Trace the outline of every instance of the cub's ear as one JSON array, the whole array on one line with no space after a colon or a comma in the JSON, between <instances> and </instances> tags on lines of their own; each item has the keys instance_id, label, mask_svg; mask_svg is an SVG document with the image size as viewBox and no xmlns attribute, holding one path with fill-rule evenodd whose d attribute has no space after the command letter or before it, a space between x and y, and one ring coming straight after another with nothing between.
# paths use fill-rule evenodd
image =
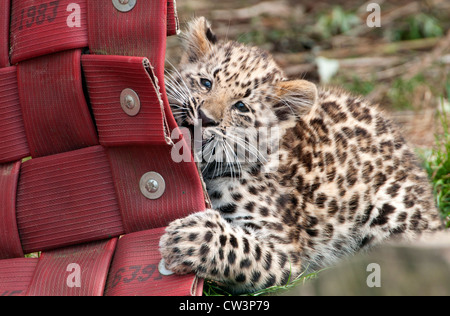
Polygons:
<instances>
[{"instance_id":1,"label":"cub's ear","mask_svg":"<svg viewBox=\"0 0 450 316\"><path fill-rule=\"evenodd\" d=\"M195 19L188 23L187 31L183 35L183 40L185 48L185 52L182 58L182 63L191 62L196 62L203 56L210 52L213 46L213 45L217 43L217 38L213 32L212 32L210 23L204 17L200 17Z\"/></svg>"},{"instance_id":2,"label":"cub's ear","mask_svg":"<svg viewBox=\"0 0 450 316\"><path fill-rule=\"evenodd\" d=\"M318 96L318 91L316 86L314 83L304 80L293 80L291 81L282 81L278 83L275 88L275 93L277 97L277 102L273 107L274 112L280 121L286 121L294 119L303 115L307 114L312 107L316 103Z\"/></svg>"}]
</instances>

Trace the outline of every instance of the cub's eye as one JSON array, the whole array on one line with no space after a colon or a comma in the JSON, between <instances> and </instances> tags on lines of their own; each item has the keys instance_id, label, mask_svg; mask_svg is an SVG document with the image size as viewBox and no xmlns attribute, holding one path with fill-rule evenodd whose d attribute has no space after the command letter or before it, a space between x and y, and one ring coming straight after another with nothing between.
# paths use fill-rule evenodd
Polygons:
<instances>
[{"instance_id":1,"label":"cub's eye","mask_svg":"<svg viewBox=\"0 0 450 316\"><path fill-rule=\"evenodd\" d=\"M201 79L200 81L202 85L208 89L209 91L212 87L212 82L210 80L206 79Z\"/></svg>"},{"instance_id":2,"label":"cub's eye","mask_svg":"<svg viewBox=\"0 0 450 316\"><path fill-rule=\"evenodd\" d=\"M244 113L249 112L249 110L247 106L241 101L238 102L234 104L234 108L235 108L239 111Z\"/></svg>"}]
</instances>

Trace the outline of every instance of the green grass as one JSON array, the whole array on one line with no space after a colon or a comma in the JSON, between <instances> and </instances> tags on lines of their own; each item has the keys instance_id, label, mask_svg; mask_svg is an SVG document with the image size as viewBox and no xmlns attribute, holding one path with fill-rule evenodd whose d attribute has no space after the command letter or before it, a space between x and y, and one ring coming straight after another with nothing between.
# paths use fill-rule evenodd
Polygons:
<instances>
[{"instance_id":1,"label":"green grass","mask_svg":"<svg viewBox=\"0 0 450 316\"><path fill-rule=\"evenodd\" d=\"M332 84L337 86L341 86L346 90L356 95L360 95L365 96L367 95L374 90L376 86L376 82L373 80L363 80L358 77L358 76L354 76L350 78L335 77L337 78L333 79Z\"/></svg>"},{"instance_id":2,"label":"green grass","mask_svg":"<svg viewBox=\"0 0 450 316\"><path fill-rule=\"evenodd\" d=\"M36 252L34 253L25 254L24 256L26 258L39 258L41 254L41 252Z\"/></svg>"},{"instance_id":3,"label":"green grass","mask_svg":"<svg viewBox=\"0 0 450 316\"><path fill-rule=\"evenodd\" d=\"M446 92L446 88L450 92L450 83L446 83L438 82L438 80L433 81L428 77L421 73L410 79L394 78L390 84L389 89L385 92L382 103L383 107L398 111L405 110L413 110L422 106L421 101L422 95L424 91L428 91L435 95L439 95ZM331 85L343 87L346 90L357 95L367 96L377 87L378 83L376 79L362 79L357 76L350 77L339 75L332 79Z\"/></svg>"},{"instance_id":4,"label":"green grass","mask_svg":"<svg viewBox=\"0 0 450 316\"><path fill-rule=\"evenodd\" d=\"M391 87L387 95L393 109L400 110L410 109L414 108L413 104L416 96L414 92L421 85L425 85L426 81L425 77L421 74L420 74L408 80L400 78L396 78L393 82Z\"/></svg>"},{"instance_id":5,"label":"green grass","mask_svg":"<svg viewBox=\"0 0 450 316\"><path fill-rule=\"evenodd\" d=\"M395 28L392 33L391 38L393 41L412 40L424 38L435 37L440 37L444 35L444 31L440 21L438 19L431 15L423 13L418 14L407 18L405 22Z\"/></svg>"},{"instance_id":6,"label":"green grass","mask_svg":"<svg viewBox=\"0 0 450 316\"><path fill-rule=\"evenodd\" d=\"M340 6L335 6L331 11L321 14L318 18L318 20L315 26L317 31L323 38L327 39L332 37L332 36L345 33L361 23L360 18L354 13L350 11L347 11Z\"/></svg>"},{"instance_id":7,"label":"green grass","mask_svg":"<svg viewBox=\"0 0 450 316\"><path fill-rule=\"evenodd\" d=\"M284 29L280 29L269 26L262 27L263 23L261 18L254 18L251 24L251 28L237 36L237 41L246 44L264 47L270 44L272 52L285 53L294 53L310 49L313 45L313 41L305 31L304 28L297 24L292 23L292 27Z\"/></svg>"},{"instance_id":8,"label":"green grass","mask_svg":"<svg viewBox=\"0 0 450 316\"><path fill-rule=\"evenodd\" d=\"M442 98L442 111L440 114L440 119L443 129L443 133L435 136L435 145L433 149L425 153L425 160L424 164L432 183L437 205L443 217L445 218L447 227L450 227L450 131L449 133L450 122L447 111L444 107L444 102Z\"/></svg>"}]
</instances>

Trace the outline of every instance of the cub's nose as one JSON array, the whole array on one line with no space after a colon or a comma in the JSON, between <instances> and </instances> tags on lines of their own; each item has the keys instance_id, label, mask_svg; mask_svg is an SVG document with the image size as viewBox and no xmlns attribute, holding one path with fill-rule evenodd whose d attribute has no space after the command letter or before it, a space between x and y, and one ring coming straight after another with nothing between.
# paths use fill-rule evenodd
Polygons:
<instances>
[{"instance_id":1,"label":"cub's nose","mask_svg":"<svg viewBox=\"0 0 450 316\"><path fill-rule=\"evenodd\" d=\"M198 119L202 120L201 121L202 127L205 127L216 126L219 124L211 118L206 115L200 108L198 111Z\"/></svg>"}]
</instances>

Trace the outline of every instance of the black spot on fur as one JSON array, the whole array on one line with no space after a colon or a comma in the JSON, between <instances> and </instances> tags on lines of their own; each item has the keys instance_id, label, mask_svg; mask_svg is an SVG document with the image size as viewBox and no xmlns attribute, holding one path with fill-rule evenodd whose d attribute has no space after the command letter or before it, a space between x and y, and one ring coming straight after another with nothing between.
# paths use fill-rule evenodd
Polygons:
<instances>
[{"instance_id":1,"label":"black spot on fur","mask_svg":"<svg viewBox=\"0 0 450 316\"><path fill-rule=\"evenodd\" d=\"M238 248L238 243L236 237L234 235L230 235L229 243L230 241L230 243L233 247L234 248Z\"/></svg>"},{"instance_id":2,"label":"black spot on fur","mask_svg":"<svg viewBox=\"0 0 450 316\"><path fill-rule=\"evenodd\" d=\"M325 203L327 199L327 198L326 194L322 193L319 193L317 197L315 203L319 208L323 208L325 207Z\"/></svg>"},{"instance_id":3,"label":"black spot on fur","mask_svg":"<svg viewBox=\"0 0 450 316\"><path fill-rule=\"evenodd\" d=\"M242 274L237 275L235 279L236 282L241 283L245 282L246 281L246 277L245 274L241 273Z\"/></svg>"},{"instance_id":4,"label":"black spot on fur","mask_svg":"<svg viewBox=\"0 0 450 316\"><path fill-rule=\"evenodd\" d=\"M247 259L243 259L240 263L240 267L241 269L250 267L252 263L251 262L250 260L246 258Z\"/></svg>"},{"instance_id":5,"label":"black spot on fur","mask_svg":"<svg viewBox=\"0 0 450 316\"><path fill-rule=\"evenodd\" d=\"M191 256L193 256L195 254L195 250L192 246L191 248L189 248L186 254L186 255Z\"/></svg>"},{"instance_id":6,"label":"black spot on fur","mask_svg":"<svg viewBox=\"0 0 450 316\"><path fill-rule=\"evenodd\" d=\"M291 272L289 270L286 270L283 272L283 276L281 280L281 284L283 285L287 285L287 284L291 278L292 276L291 277Z\"/></svg>"},{"instance_id":7,"label":"black spot on fur","mask_svg":"<svg viewBox=\"0 0 450 316\"><path fill-rule=\"evenodd\" d=\"M218 210L223 213L234 213L236 211L237 205L235 204L230 203L220 207L219 208Z\"/></svg>"},{"instance_id":8,"label":"black spot on fur","mask_svg":"<svg viewBox=\"0 0 450 316\"><path fill-rule=\"evenodd\" d=\"M259 245L256 245L255 250L255 260L258 261L261 259L261 255L262 255L261 249Z\"/></svg>"},{"instance_id":9,"label":"black spot on fur","mask_svg":"<svg viewBox=\"0 0 450 316\"><path fill-rule=\"evenodd\" d=\"M205 227L208 228L217 228L217 224L214 223L210 221L208 221L205 223Z\"/></svg>"},{"instance_id":10,"label":"black spot on fur","mask_svg":"<svg viewBox=\"0 0 450 316\"><path fill-rule=\"evenodd\" d=\"M211 199L221 199L223 195L222 194L222 193L218 191L215 191L209 195Z\"/></svg>"},{"instance_id":11,"label":"black spot on fur","mask_svg":"<svg viewBox=\"0 0 450 316\"><path fill-rule=\"evenodd\" d=\"M388 194L393 198L397 196L398 194L398 192L401 186L399 184L395 183L387 189L386 192Z\"/></svg>"},{"instance_id":12,"label":"black spot on fur","mask_svg":"<svg viewBox=\"0 0 450 316\"><path fill-rule=\"evenodd\" d=\"M415 204L414 200L414 196L406 194L404 198L403 202L406 208L412 208Z\"/></svg>"},{"instance_id":13,"label":"black spot on fur","mask_svg":"<svg viewBox=\"0 0 450 316\"><path fill-rule=\"evenodd\" d=\"M392 234L396 235L401 234L405 232L407 228L407 224L405 223L404 223L400 225L399 226L392 230Z\"/></svg>"},{"instance_id":14,"label":"black spot on fur","mask_svg":"<svg viewBox=\"0 0 450 316\"><path fill-rule=\"evenodd\" d=\"M339 208L337 201L334 199L328 203L328 213L331 217L332 216L338 212Z\"/></svg>"},{"instance_id":15,"label":"black spot on fur","mask_svg":"<svg viewBox=\"0 0 450 316\"><path fill-rule=\"evenodd\" d=\"M258 271L254 271L252 272L251 281L253 283L258 283L261 277L261 273Z\"/></svg>"},{"instance_id":16,"label":"black spot on fur","mask_svg":"<svg viewBox=\"0 0 450 316\"><path fill-rule=\"evenodd\" d=\"M388 132L388 126L386 122L381 116L377 116L376 121L376 135L379 136L384 134Z\"/></svg>"},{"instance_id":17,"label":"black spot on fur","mask_svg":"<svg viewBox=\"0 0 450 316\"><path fill-rule=\"evenodd\" d=\"M235 263L236 259L236 254L233 250L230 250L229 254L228 252L228 256L227 259L229 264L231 265Z\"/></svg>"},{"instance_id":18,"label":"black spot on fur","mask_svg":"<svg viewBox=\"0 0 450 316\"><path fill-rule=\"evenodd\" d=\"M247 211L252 212L253 212L255 205L255 203L253 202L248 202L244 207Z\"/></svg>"},{"instance_id":19,"label":"black spot on fur","mask_svg":"<svg viewBox=\"0 0 450 316\"><path fill-rule=\"evenodd\" d=\"M318 234L318 230L316 229L306 229L306 233L307 232L309 236L314 237L316 237Z\"/></svg>"},{"instance_id":20,"label":"black spot on fur","mask_svg":"<svg viewBox=\"0 0 450 316\"><path fill-rule=\"evenodd\" d=\"M374 186L375 192L378 192L379 189L387 180L386 176L383 173L379 172L375 175L374 180Z\"/></svg>"},{"instance_id":21,"label":"black spot on fur","mask_svg":"<svg viewBox=\"0 0 450 316\"><path fill-rule=\"evenodd\" d=\"M374 169L373 165L368 161L366 161L363 166L362 172L362 176L364 181L364 183L368 183L372 180L371 175Z\"/></svg>"},{"instance_id":22,"label":"black spot on fur","mask_svg":"<svg viewBox=\"0 0 450 316\"><path fill-rule=\"evenodd\" d=\"M265 217L269 215L269 209L266 207L261 207L259 210L260 214Z\"/></svg>"},{"instance_id":23,"label":"black spot on fur","mask_svg":"<svg viewBox=\"0 0 450 316\"><path fill-rule=\"evenodd\" d=\"M273 286L276 282L276 276L272 274L270 274L270 275L265 284L264 283L264 288L267 288Z\"/></svg>"},{"instance_id":24,"label":"black spot on fur","mask_svg":"<svg viewBox=\"0 0 450 316\"><path fill-rule=\"evenodd\" d=\"M278 206L278 207L282 208L286 208L285 207L289 201L290 200L290 196L288 195L281 195L281 196L277 198L276 202Z\"/></svg>"},{"instance_id":25,"label":"black spot on fur","mask_svg":"<svg viewBox=\"0 0 450 316\"><path fill-rule=\"evenodd\" d=\"M238 202L243 198L242 194L238 193L234 193L230 195L232 196L230 197L232 197L234 201Z\"/></svg>"},{"instance_id":26,"label":"black spot on fur","mask_svg":"<svg viewBox=\"0 0 450 316\"><path fill-rule=\"evenodd\" d=\"M203 244L200 249L199 255L200 254L202 256L207 255L209 253L210 249L208 245L204 244Z\"/></svg>"},{"instance_id":27,"label":"black spot on fur","mask_svg":"<svg viewBox=\"0 0 450 316\"><path fill-rule=\"evenodd\" d=\"M227 241L227 237L225 235L221 235L219 238L220 244L223 248L224 247Z\"/></svg>"},{"instance_id":28,"label":"black spot on fur","mask_svg":"<svg viewBox=\"0 0 450 316\"><path fill-rule=\"evenodd\" d=\"M198 236L198 234L196 233L190 233L188 237L189 241L195 241Z\"/></svg>"},{"instance_id":29,"label":"black spot on fur","mask_svg":"<svg viewBox=\"0 0 450 316\"><path fill-rule=\"evenodd\" d=\"M214 34L210 28L208 28L206 32L206 36L209 41L214 44L218 43L217 42L217 38L215 34Z\"/></svg>"},{"instance_id":30,"label":"black spot on fur","mask_svg":"<svg viewBox=\"0 0 450 316\"><path fill-rule=\"evenodd\" d=\"M347 115L343 112L342 112L340 107L336 102L332 101L333 102L326 102L322 104L322 107L326 113L330 116L334 123L339 123L347 120Z\"/></svg>"},{"instance_id":31,"label":"black spot on fur","mask_svg":"<svg viewBox=\"0 0 450 316\"><path fill-rule=\"evenodd\" d=\"M407 217L407 213L405 212L400 213L397 217L397 221L400 222L405 222L405 221Z\"/></svg>"},{"instance_id":32,"label":"black spot on fur","mask_svg":"<svg viewBox=\"0 0 450 316\"><path fill-rule=\"evenodd\" d=\"M279 266L282 270L286 264L288 260L288 259L287 255L283 253L279 253Z\"/></svg>"},{"instance_id":33,"label":"black spot on fur","mask_svg":"<svg viewBox=\"0 0 450 316\"><path fill-rule=\"evenodd\" d=\"M417 230L419 226L420 221L422 218L420 211L416 210L411 216L410 221L411 229L413 230Z\"/></svg>"},{"instance_id":34,"label":"black spot on fur","mask_svg":"<svg viewBox=\"0 0 450 316\"><path fill-rule=\"evenodd\" d=\"M347 168L346 180L349 187L350 187L354 186L358 179L358 169L352 164L354 163L350 163L348 169Z\"/></svg>"},{"instance_id":35,"label":"black spot on fur","mask_svg":"<svg viewBox=\"0 0 450 316\"><path fill-rule=\"evenodd\" d=\"M385 202L379 212L379 215L371 222L370 226L374 226L379 225L379 226L383 225L387 223L389 219L389 215L393 213L395 213L394 212L396 208L391 205Z\"/></svg>"},{"instance_id":36,"label":"black spot on fur","mask_svg":"<svg viewBox=\"0 0 450 316\"><path fill-rule=\"evenodd\" d=\"M250 251L250 245L248 239L244 237L243 239L244 249L244 254L248 254Z\"/></svg>"},{"instance_id":37,"label":"black spot on fur","mask_svg":"<svg viewBox=\"0 0 450 316\"><path fill-rule=\"evenodd\" d=\"M213 236L213 233L210 231L209 231L205 234L204 238L205 242L210 242Z\"/></svg>"},{"instance_id":38,"label":"black spot on fur","mask_svg":"<svg viewBox=\"0 0 450 316\"><path fill-rule=\"evenodd\" d=\"M323 230L323 236L328 239L331 239L333 237L334 229L333 225L328 223L329 224L326 224L324 229Z\"/></svg>"},{"instance_id":39,"label":"black spot on fur","mask_svg":"<svg viewBox=\"0 0 450 316\"><path fill-rule=\"evenodd\" d=\"M351 215L354 215L359 206L359 194L357 193L355 193L351 198L349 202L349 210Z\"/></svg>"},{"instance_id":40,"label":"black spot on fur","mask_svg":"<svg viewBox=\"0 0 450 316\"><path fill-rule=\"evenodd\" d=\"M249 186L248 189L249 193L253 195L258 195L258 193L257 189L253 186Z\"/></svg>"},{"instance_id":41,"label":"black spot on fur","mask_svg":"<svg viewBox=\"0 0 450 316\"><path fill-rule=\"evenodd\" d=\"M361 241L359 246L361 247L359 248L362 248L370 244L371 242L374 238L374 236L368 235L369 236L365 236Z\"/></svg>"},{"instance_id":42,"label":"black spot on fur","mask_svg":"<svg viewBox=\"0 0 450 316\"><path fill-rule=\"evenodd\" d=\"M210 274L214 276L218 274L219 272L220 271L216 268L212 268L214 269L211 269Z\"/></svg>"},{"instance_id":43,"label":"black spot on fur","mask_svg":"<svg viewBox=\"0 0 450 316\"><path fill-rule=\"evenodd\" d=\"M272 254L270 253L266 253L264 260L264 266L265 270L270 270L272 263Z\"/></svg>"},{"instance_id":44,"label":"black spot on fur","mask_svg":"<svg viewBox=\"0 0 450 316\"><path fill-rule=\"evenodd\" d=\"M230 267L227 265L225 268L223 273L225 277L229 277L230 271Z\"/></svg>"}]
</instances>

